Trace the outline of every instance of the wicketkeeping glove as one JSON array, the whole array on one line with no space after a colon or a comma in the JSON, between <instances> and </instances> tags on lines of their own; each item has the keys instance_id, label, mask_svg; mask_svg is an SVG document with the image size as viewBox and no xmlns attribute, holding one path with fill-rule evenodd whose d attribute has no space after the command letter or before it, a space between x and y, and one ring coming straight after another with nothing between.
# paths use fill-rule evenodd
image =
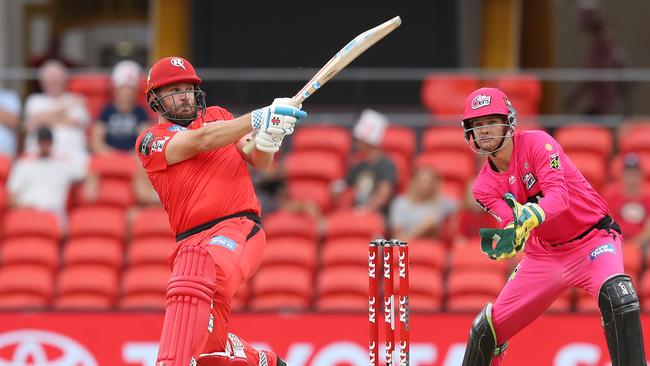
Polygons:
<instances>
[{"instance_id":1,"label":"wicketkeeping glove","mask_svg":"<svg viewBox=\"0 0 650 366\"><path fill-rule=\"evenodd\" d=\"M251 114L251 124L254 130L264 132L268 132L273 135L280 135L285 136L293 133L295 124L301 119L306 117L307 113L301 110L300 105L296 107L291 104L291 98L276 98L273 103L269 106L255 110Z\"/></svg>"},{"instance_id":2,"label":"wicketkeeping glove","mask_svg":"<svg viewBox=\"0 0 650 366\"><path fill-rule=\"evenodd\" d=\"M487 254L489 258L496 260L501 260L515 256L520 249L515 246L515 232L514 225L512 222L503 229L483 228L479 231L481 238L481 249L483 253ZM493 241L497 244L493 247Z\"/></svg>"},{"instance_id":3,"label":"wicketkeeping glove","mask_svg":"<svg viewBox=\"0 0 650 366\"><path fill-rule=\"evenodd\" d=\"M515 232L515 246L523 249L523 247L530 236L531 231L545 220L545 214L541 207L537 204L528 202L523 205L516 201L515 197L510 193L505 193L504 198L509 207L513 209L514 224Z\"/></svg>"}]
</instances>

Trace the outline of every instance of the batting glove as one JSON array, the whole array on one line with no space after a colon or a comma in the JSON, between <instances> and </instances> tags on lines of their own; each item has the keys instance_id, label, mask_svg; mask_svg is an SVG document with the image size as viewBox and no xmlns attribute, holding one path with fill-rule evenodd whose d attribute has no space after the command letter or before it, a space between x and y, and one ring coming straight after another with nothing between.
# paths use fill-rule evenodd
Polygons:
<instances>
[{"instance_id":1,"label":"batting glove","mask_svg":"<svg viewBox=\"0 0 650 366\"><path fill-rule=\"evenodd\" d=\"M514 224L512 222L503 229L483 228L479 231L481 238L481 250L490 258L496 260L503 260L515 256L524 246L518 247L515 244L515 231ZM494 241L497 245L492 245Z\"/></svg>"},{"instance_id":2,"label":"batting glove","mask_svg":"<svg viewBox=\"0 0 650 366\"><path fill-rule=\"evenodd\" d=\"M283 139L283 135L273 135L265 131L260 131L255 135L254 139L256 146L256 148L260 151L268 153L274 153L278 152L282 143Z\"/></svg>"},{"instance_id":3,"label":"batting glove","mask_svg":"<svg viewBox=\"0 0 650 366\"><path fill-rule=\"evenodd\" d=\"M300 120L306 117L308 114L300 109L301 105L295 107L290 98L276 98L270 106L258 109L252 112L251 117L251 124L254 130L264 132L268 132L273 135L280 135L285 136L293 133L295 124Z\"/></svg>"},{"instance_id":4,"label":"batting glove","mask_svg":"<svg viewBox=\"0 0 650 366\"><path fill-rule=\"evenodd\" d=\"M515 246L522 247L528 239L533 229L542 223L545 219L545 214L541 207L537 204L528 202L523 205L516 201L515 197L510 193L505 193L504 198L509 207L512 208L514 220L513 221L515 232Z\"/></svg>"}]
</instances>

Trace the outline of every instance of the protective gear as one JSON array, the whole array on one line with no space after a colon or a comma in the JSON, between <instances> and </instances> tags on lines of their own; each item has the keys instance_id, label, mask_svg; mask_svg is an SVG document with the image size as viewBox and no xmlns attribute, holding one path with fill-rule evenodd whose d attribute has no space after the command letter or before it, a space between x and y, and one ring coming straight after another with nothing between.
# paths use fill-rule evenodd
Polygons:
<instances>
[{"instance_id":1,"label":"protective gear","mask_svg":"<svg viewBox=\"0 0 650 366\"><path fill-rule=\"evenodd\" d=\"M254 140L256 144L256 148L261 151L269 153L275 153L279 150L283 140L284 135L273 135L265 131L260 131L255 134Z\"/></svg>"},{"instance_id":2,"label":"protective gear","mask_svg":"<svg viewBox=\"0 0 650 366\"><path fill-rule=\"evenodd\" d=\"M501 90L494 88L480 88L470 94L466 100L465 105L464 112L462 116L461 126L464 130L464 136L467 143L472 150L481 155L486 155L494 153L498 151L504 147L506 142L513 136L516 125L516 111L506 95ZM473 128L471 124L471 119L490 115L500 115L506 117L506 124L500 125L507 127L505 135L501 136L502 140L499 146L491 151L483 150L477 142L478 130L487 126Z\"/></svg>"},{"instance_id":3,"label":"protective gear","mask_svg":"<svg viewBox=\"0 0 650 366\"><path fill-rule=\"evenodd\" d=\"M251 114L251 124L254 130L270 132L273 135L280 135L284 136L292 134L297 121L306 117L307 113L294 106L283 102L286 98L278 98L269 106L255 110Z\"/></svg>"},{"instance_id":4,"label":"protective gear","mask_svg":"<svg viewBox=\"0 0 650 366\"><path fill-rule=\"evenodd\" d=\"M202 348L214 326L211 314L212 299L216 290L216 271L214 263L207 250L199 246L186 246L179 251L174 262L172 274L167 289L165 317L157 360L157 365L189 365L191 361L195 359L197 352Z\"/></svg>"},{"instance_id":5,"label":"protective gear","mask_svg":"<svg viewBox=\"0 0 650 366\"><path fill-rule=\"evenodd\" d=\"M515 197L511 193L507 193L503 196L506 202L513 211L515 234L515 247L523 248L524 244L528 239L533 229L542 223L545 219L545 214L542 208L537 204L528 202L522 205L516 201Z\"/></svg>"},{"instance_id":6,"label":"protective gear","mask_svg":"<svg viewBox=\"0 0 650 366\"><path fill-rule=\"evenodd\" d=\"M507 347L507 342L497 347L497 338L492 321L492 303L487 303L486 305L473 321L464 356L462 366L490 366L492 359L505 351Z\"/></svg>"},{"instance_id":7,"label":"protective gear","mask_svg":"<svg viewBox=\"0 0 650 366\"><path fill-rule=\"evenodd\" d=\"M524 246L517 246L515 240L516 232L512 222L503 229L483 228L478 231L481 237L481 250L490 258L496 260L503 260L515 256ZM493 248L493 241L496 241L496 244Z\"/></svg>"},{"instance_id":8,"label":"protective gear","mask_svg":"<svg viewBox=\"0 0 650 366\"><path fill-rule=\"evenodd\" d=\"M155 63L150 70L147 77L146 95L151 109L156 112L166 119L180 126L186 127L195 119L204 115L206 110L205 93L199 87L201 80L196 73L192 65L185 59L178 57L166 57ZM189 93L188 91L178 91L159 96L156 91L161 87L177 83L190 83L194 85L194 112L191 117L181 117L177 115L178 111L186 107L185 105L178 106L174 103L171 108L166 108L162 101L168 98L173 101L173 95Z\"/></svg>"},{"instance_id":9,"label":"protective gear","mask_svg":"<svg viewBox=\"0 0 650 366\"><path fill-rule=\"evenodd\" d=\"M646 365L646 360L643 337L639 314L640 310L638 299L629 276L623 274L619 274L611 277L604 282L599 292L598 305L600 309L612 366L634 365L635 366Z\"/></svg>"}]
</instances>

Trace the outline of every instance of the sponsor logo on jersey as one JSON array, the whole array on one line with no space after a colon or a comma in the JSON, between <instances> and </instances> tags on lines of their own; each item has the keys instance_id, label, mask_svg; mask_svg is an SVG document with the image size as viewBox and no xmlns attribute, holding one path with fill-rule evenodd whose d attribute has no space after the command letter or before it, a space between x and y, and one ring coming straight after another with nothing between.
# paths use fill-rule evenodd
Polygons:
<instances>
[{"instance_id":1,"label":"sponsor logo on jersey","mask_svg":"<svg viewBox=\"0 0 650 366\"><path fill-rule=\"evenodd\" d=\"M491 96L479 94L479 95L475 96L472 101L471 104L471 108L474 110L478 109L482 107L489 106L491 102Z\"/></svg>"},{"instance_id":2,"label":"sponsor logo on jersey","mask_svg":"<svg viewBox=\"0 0 650 366\"><path fill-rule=\"evenodd\" d=\"M529 172L522 176L522 180L527 190L530 190L532 186L536 183L536 178L533 173Z\"/></svg>"},{"instance_id":3,"label":"sponsor logo on jersey","mask_svg":"<svg viewBox=\"0 0 650 366\"><path fill-rule=\"evenodd\" d=\"M237 243L233 240L225 236L221 235L214 237L210 239L209 244L212 245L217 245L222 246L232 251L235 251L237 247Z\"/></svg>"},{"instance_id":4,"label":"sponsor logo on jersey","mask_svg":"<svg viewBox=\"0 0 650 366\"><path fill-rule=\"evenodd\" d=\"M182 131L187 130L187 128L182 126L177 125L173 125L169 127L168 126L168 130L172 132Z\"/></svg>"},{"instance_id":5,"label":"sponsor logo on jersey","mask_svg":"<svg viewBox=\"0 0 650 366\"><path fill-rule=\"evenodd\" d=\"M559 153L554 153L556 154L549 155L550 165L551 168L555 170L558 170L561 166L560 158Z\"/></svg>"},{"instance_id":6,"label":"sponsor logo on jersey","mask_svg":"<svg viewBox=\"0 0 650 366\"><path fill-rule=\"evenodd\" d=\"M593 250L589 255L590 260L593 261L599 256L605 253L615 253L615 249L612 243L608 243L603 245L602 245Z\"/></svg>"},{"instance_id":7,"label":"sponsor logo on jersey","mask_svg":"<svg viewBox=\"0 0 650 366\"><path fill-rule=\"evenodd\" d=\"M156 138L151 145L151 151L154 152L162 152L166 143L170 138L169 136L163 136L165 137Z\"/></svg>"},{"instance_id":8,"label":"sponsor logo on jersey","mask_svg":"<svg viewBox=\"0 0 650 366\"><path fill-rule=\"evenodd\" d=\"M151 145L154 139L154 135L153 132L149 131L143 137L140 143L139 148L139 152L143 155L149 155L149 154L151 150Z\"/></svg>"}]
</instances>

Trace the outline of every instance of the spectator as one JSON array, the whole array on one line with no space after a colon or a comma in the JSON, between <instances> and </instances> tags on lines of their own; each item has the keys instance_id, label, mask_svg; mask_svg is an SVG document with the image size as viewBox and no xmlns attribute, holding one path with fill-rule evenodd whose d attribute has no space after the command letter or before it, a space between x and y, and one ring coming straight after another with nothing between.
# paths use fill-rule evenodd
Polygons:
<instances>
[{"instance_id":1,"label":"spectator","mask_svg":"<svg viewBox=\"0 0 650 366\"><path fill-rule=\"evenodd\" d=\"M53 132L47 127L39 127L35 133L39 152L35 155L29 155L18 159L11 171L8 183L8 188L10 195L10 204L15 207L26 207L53 212L58 216L62 225L66 224L66 203L70 187L73 183L82 179L85 172L76 165L56 157L53 152Z\"/></svg>"},{"instance_id":2,"label":"spectator","mask_svg":"<svg viewBox=\"0 0 650 366\"><path fill-rule=\"evenodd\" d=\"M93 125L91 146L93 153L102 153L115 150L132 152L138 135L145 129L150 126L149 117L145 109L137 103L138 83L143 70L135 61L125 60L117 63L113 69L111 81L113 86L113 100L104 107L98 121Z\"/></svg>"},{"instance_id":3,"label":"spectator","mask_svg":"<svg viewBox=\"0 0 650 366\"><path fill-rule=\"evenodd\" d=\"M80 96L66 92L67 70L60 61L51 60L43 64L39 71L39 81L44 93L36 93L29 96L26 101L25 108L25 126L27 134L26 145L27 152L34 154L38 152L38 147L35 135L35 131L40 127L48 127L53 132L53 154L76 163L85 168L88 157L86 146L85 129L89 121L89 116L83 100Z\"/></svg>"},{"instance_id":4,"label":"spectator","mask_svg":"<svg viewBox=\"0 0 650 366\"><path fill-rule=\"evenodd\" d=\"M352 206L363 209L385 213L394 192L396 184L396 168L392 162L383 152L380 147L388 121L387 117L373 110L364 110L352 133L355 139L355 154L352 159L351 167L348 171L344 182L335 182L334 189L335 202L342 206Z\"/></svg>"},{"instance_id":5,"label":"spectator","mask_svg":"<svg viewBox=\"0 0 650 366\"><path fill-rule=\"evenodd\" d=\"M438 239L443 231L443 227L447 220L457 209L455 202L441 192L441 183L438 174L432 169L428 167L419 167L413 174L409 184L407 193L399 196L393 201L390 207L389 220L393 236L402 240L408 240L414 238Z\"/></svg>"},{"instance_id":6,"label":"spectator","mask_svg":"<svg viewBox=\"0 0 650 366\"><path fill-rule=\"evenodd\" d=\"M0 87L0 154L4 154L11 157L15 156L17 150L16 135L16 130L19 124L21 109L21 102L17 93L12 90Z\"/></svg>"},{"instance_id":7,"label":"spectator","mask_svg":"<svg viewBox=\"0 0 650 366\"><path fill-rule=\"evenodd\" d=\"M646 244L650 239L650 194L644 187L644 180L640 165L639 157L635 153L630 153L624 156L624 168L622 173L620 189L609 193L605 198L609 205L613 218L620 224L623 234L630 238L632 242L640 244Z\"/></svg>"}]
</instances>

